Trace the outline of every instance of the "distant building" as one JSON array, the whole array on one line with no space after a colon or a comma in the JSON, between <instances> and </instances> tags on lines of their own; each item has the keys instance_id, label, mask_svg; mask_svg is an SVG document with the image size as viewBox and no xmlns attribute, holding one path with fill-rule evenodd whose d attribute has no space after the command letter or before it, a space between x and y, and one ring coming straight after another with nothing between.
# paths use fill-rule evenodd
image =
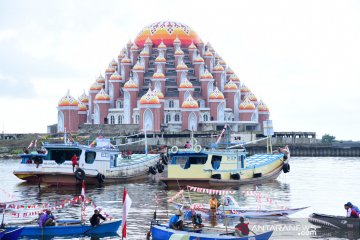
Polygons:
<instances>
[{"instance_id":1,"label":"distant building","mask_svg":"<svg viewBox=\"0 0 360 240\"><path fill-rule=\"evenodd\" d=\"M105 76L100 75L90 87L88 94L84 92L77 100L68 93L59 101L57 132L77 132L80 124L139 124L139 129L155 132L192 130L196 131L215 130L221 128L226 124L236 131L257 131L262 129L262 122L269 119L269 108L251 92L213 48L210 43L204 44L195 31L186 25L176 22L158 22L145 27L138 35L133 44L130 40L119 54L117 60L113 59L105 71Z\"/></svg>"}]
</instances>

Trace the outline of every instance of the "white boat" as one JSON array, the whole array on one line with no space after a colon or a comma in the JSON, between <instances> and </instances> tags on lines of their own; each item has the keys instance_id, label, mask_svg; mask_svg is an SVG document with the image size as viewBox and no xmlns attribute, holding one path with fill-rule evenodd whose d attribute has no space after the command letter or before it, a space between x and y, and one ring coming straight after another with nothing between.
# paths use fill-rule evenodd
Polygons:
<instances>
[{"instance_id":1,"label":"white boat","mask_svg":"<svg viewBox=\"0 0 360 240\"><path fill-rule=\"evenodd\" d=\"M125 156L120 153L118 148L111 145L109 139L97 139L97 146L91 146L83 145L76 143L44 143L42 148L46 150L46 153L40 153L35 151L27 154L20 154L21 162L18 167L13 173L19 178L28 182L43 183L54 185L74 185L86 179L87 184L109 182L116 182L116 183L147 178L149 168L157 165L160 159L160 154L134 154ZM78 166L73 170L71 158L74 154L78 156Z\"/></svg>"}]
</instances>

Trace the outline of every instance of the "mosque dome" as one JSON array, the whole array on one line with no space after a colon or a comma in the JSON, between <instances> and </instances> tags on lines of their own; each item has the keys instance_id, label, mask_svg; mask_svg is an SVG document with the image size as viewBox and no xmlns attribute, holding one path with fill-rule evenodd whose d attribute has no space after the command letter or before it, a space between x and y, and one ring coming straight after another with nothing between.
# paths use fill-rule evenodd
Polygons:
<instances>
[{"instance_id":1,"label":"mosque dome","mask_svg":"<svg viewBox=\"0 0 360 240\"><path fill-rule=\"evenodd\" d=\"M101 89L101 91L100 92L96 94L95 99L95 100L100 101L106 101L110 100L110 96L103 90L105 89Z\"/></svg>"},{"instance_id":2,"label":"mosque dome","mask_svg":"<svg viewBox=\"0 0 360 240\"><path fill-rule=\"evenodd\" d=\"M194 60L194 62L204 62L204 60L199 54Z\"/></svg>"},{"instance_id":3,"label":"mosque dome","mask_svg":"<svg viewBox=\"0 0 360 240\"><path fill-rule=\"evenodd\" d=\"M268 112L269 110L269 109L265 103L261 100L260 101L258 105L258 111L261 112Z\"/></svg>"},{"instance_id":4,"label":"mosque dome","mask_svg":"<svg viewBox=\"0 0 360 240\"><path fill-rule=\"evenodd\" d=\"M155 62L160 62L161 63L166 62L166 59L164 57L160 56L158 56L157 58L156 56Z\"/></svg>"},{"instance_id":5,"label":"mosque dome","mask_svg":"<svg viewBox=\"0 0 360 240\"><path fill-rule=\"evenodd\" d=\"M240 82L240 80L236 74L232 74L229 78L229 80L233 81L234 82Z\"/></svg>"},{"instance_id":6,"label":"mosque dome","mask_svg":"<svg viewBox=\"0 0 360 240\"><path fill-rule=\"evenodd\" d=\"M221 100L219 99L224 99L224 97L223 93L219 91L218 87L216 87L214 91L209 95L209 99L216 100L214 99Z\"/></svg>"},{"instance_id":7,"label":"mosque dome","mask_svg":"<svg viewBox=\"0 0 360 240\"><path fill-rule=\"evenodd\" d=\"M170 21L160 21L162 22L157 22L143 28L140 33L136 36L135 43L140 47L144 46L145 41L148 37L152 40L153 44L158 45L163 41L166 46L173 46L174 39L178 38L183 46L189 46L193 42L196 44L199 40L198 34L188 26L184 24L178 22Z\"/></svg>"},{"instance_id":8,"label":"mosque dome","mask_svg":"<svg viewBox=\"0 0 360 240\"><path fill-rule=\"evenodd\" d=\"M98 78L96 80L97 83L101 84L105 83L105 78L100 74Z\"/></svg>"},{"instance_id":9,"label":"mosque dome","mask_svg":"<svg viewBox=\"0 0 360 240\"><path fill-rule=\"evenodd\" d=\"M209 51L209 48L204 54L205 57L212 57L213 55L213 53Z\"/></svg>"},{"instance_id":10,"label":"mosque dome","mask_svg":"<svg viewBox=\"0 0 360 240\"><path fill-rule=\"evenodd\" d=\"M188 49L193 50L193 49L197 49L197 48L193 42L189 45Z\"/></svg>"},{"instance_id":11,"label":"mosque dome","mask_svg":"<svg viewBox=\"0 0 360 240\"><path fill-rule=\"evenodd\" d=\"M159 104L160 102L158 96L155 95L153 91L152 92L150 88L149 88L148 92L142 96L139 102L141 104Z\"/></svg>"},{"instance_id":12,"label":"mosque dome","mask_svg":"<svg viewBox=\"0 0 360 240\"><path fill-rule=\"evenodd\" d=\"M213 71L224 71L224 68L218 63L217 65L213 67Z\"/></svg>"},{"instance_id":13,"label":"mosque dome","mask_svg":"<svg viewBox=\"0 0 360 240\"><path fill-rule=\"evenodd\" d=\"M249 88L244 84L243 83L240 89L242 93L245 93L250 92Z\"/></svg>"},{"instance_id":14,"label":"mosque dome","mask_svg":"<svg viewBox=\"0 0 360 240\"><path fill-rule=\"evenodd\" d=\"M61 107L69 107L78 106L78 102L75 98L71 96L69 91L67 91L67 94L61 98L59 102L58 101L58 106Z\"/></svg>"},{"instance_id":15,"label":"mosque dome","mask_svg":"<svg viewBox=\"0 0 360 240\"><path fill-rule=\"evenodd\" d=\"M157 79L161 79L165 78L165 77L164 73L160 72L155 72L152 77L153 78Z\"/></svg>"},{"instance_id":16,"label":"mosque dome","mask_svg":"<svg viewBox=\"0 0 360 240\"><path fill-rule=\"evenodd\" d=\"M234 74L234 72L229 66L226 70L226 74L230 75Z\"/></svg>"},{"instance_id":17,"label":"mosque dome","mask_svg":"<svg viewBox=\"0 0 360 240\"><path fill-rule=\"evenodd\" d=\"M255 105L250 99L246 98L245 99L240 105L239 108L241 110L255 110L256 106L255 108Z\"/></svg>"},{"instance_id":18,"label":"mosque dome","mask_svg":"<svg viewBox=\"0 0 360 240\"><path fill-rule=\"evenodd\" d=\"M219 62L220 65L226 65L226 62L222 59L220 59Z\"/></svg>"},{"instance_id":19,"label":"mosque dome","mask_svg":"<svg viewBox=\"0 0 360 240\"><path fill-rule=\"evenodd\" d=\"M198 108L199 106L198 107L198 102L194 100L192 96L190 94L189 97L183 102L181 107L184 108Z\"/></svg>"},{"instance_id":20,"label":"mosque dome","mask_svg":"<svg viewBox=\"0 0 360 240\"><path fill-rule=\"evenodd\" d=\"M133 43L132 43L130 39L127 43L128 48L129 47L132 46Z\"/></svg>"},{"instance_id":21,"label":"mosque dome","mask_svg":"<svg viewBox=\"0 0 360 240\"><path fill-rule=\"evenodd\" d=\"M175 56L179 56L180 54L180 56L185 54L184 53L181 49L177 49L179 50L176 50L174 54Z\"/></svg>"},{"instance_id":22,"label":"mosque dome","mask_svg":"<svg viewBox=\"0 0 360 240\"><path fill-rule=\"evenodd\" d=\"M231 80L224 86L225 91L226 90L237 90L238 88L236 84Z\"/></svg>"},{"instance_id":23,"label":"mosque dome","mask_svg":"<svg viewBox=\"0 0 360 240\"><path fill-rule=\"evenodd\" d=\"M86 104L89 102L89 99L85 92L85 90L81 96L80 94L79 100L78 98L79 102Z\"/></svg>"},{"instance_id":24,"label":"mosque dome","mask_svg":"<svg viewBox=\"0 0 360 240\"><path fill-rule=\"evenodd\" d=\"M129 89L134 88L138 88L138 86L132 79L131 77L124 85L123 88Z\"/></svg>"},{"instance_id":25,"label":"mosque dome","mask_svg":"<svg viewBox=\"0 0 360 240\"><path fill-rule=\"evenodd\" d=\"M139 49L137 45L135 43L131 46L130 50L137 51Z\"/></svg>"},{"instance_id":26,"label":"mosque dome","mask_svg":"<svg viewBox=\"0 0 360 240\"><path fill-rule=\"evenodd\" d=\"M132 70L144 70L145 69L144 66L142 66L138 61L134 66Z\"/></svg>"},{"instance_id":27,"label":"mosque dome","mask_svg":"<svg viewBox=\"0 0 360 240\"><path fill-rule=\"evenodd\" d=\"M185 79L180 83L179 88L193 88L193 84L187 79Z\"/></svg>"},{"instance_id":28,"label":"mosque dome","mask_svg":"<svg viewBox=\"0 0 360 240\"><path fill-rule=\"evenodd\" d=\"M176 66L176 70L188 70L188 66L183 62L181 62Z\"/></svg>"},{"instance_id":29,"label":"mosque dome","mask_svg":"<svg viewBox=\"0 0 360 240\"><path fill-rule=\"evenodd\" d=\"M158 46L158 49L167 49L167 48L163 41L162 40Z\"/></svg>"},{"instance_id":30,"label":"mosque dome","mask_svg":"<svg viewBox=\"0 0 360 240\"><path fill-rule=\"evenodd\" d=\"M96 82L92 84L90 88L91 91L100 91L102 89L102 85L97 82Z\"/></svg>"},{"instance_id":31,"label":"mosque dome","mask_svg":"<svg viewBox=\"0 0 360 240\"><path fill-rule=\"evenodd\" d=\"M122 76L116 71L111 75L110 80L122 80Z\"/></svg>"},{"instance_id":32,"label":"mosque dome","mask_svg":"<svg viewBox=\"0 0 360 240\"><path fill-rule=\"evenodd\" d=\"M110 63L110 65L114 67L118 66L118 64L114 58Z\"/></svg>"},{"instance_id":33,"label":"mosque dome","mask_svg":"<svg viewBox=\"0 0 360 240\"><path fill-rule=\"evenodd\" d=\"M125 56L121 61L121 63L131 63L131 61L125 54Z\"/></svg>"},{"instance_id":34,"label":"mosque dome","mask_svg":"<svg viewBox=\"0 0 360 240\"><path fill-rule=\"evenodd\" d=\"M145 48L140 52L140 56L142 57L146 57L150 56L150 55L147 49Z\"/></svg>"},{"instance_id":35,"label":"mosque dome","mask_svg":"<svg viewBox=\"0 0 360 240\"><path fill-rule=\"evenodd\" d=\"M164 99L164 94L157 88L156 87L153 91L154 94L160 99Z\"/></svg>"},{"instance_id":36,"label":"mosque dome","mask_svg":"<svg viewBox=\"0 0 360 240\"><path fill-rule=\"evenodd\" d=\"M106 69L105 73L111 73L115 72L116 69L114 67L110 66Z\"/></svg>"},{"instance_id":37,"label":"mosque dome","mask_svg":"<svg viewBox=\"0 0 360 240\"><path fill-rule=\"evenodd\" d=\"M200 76L200 79L213 79L213 77L211 73L206 69L204 73Z\"/></svg>"},{"instance_id":38,"label":"mosque dome","mask_svg":"<svg viewBox=\"0 0 360 240\"><path fill-rule=\"evenodd\" d=\"M79 109L77 110L80 111L87 111L87 108L85 104L80 101L78 104Z\"/></svg>"},{"instance_id":39,"label":"mosque dome","mask_svg":"<svg viewBox=\"0 0 360 240\"><path fill-rule=\"evenodd\" d=\"M248 99L254 102L258 101L257 100L257 98L252 92L248 92L248 94L246 96Z\"/></svg>"}]
</instances>

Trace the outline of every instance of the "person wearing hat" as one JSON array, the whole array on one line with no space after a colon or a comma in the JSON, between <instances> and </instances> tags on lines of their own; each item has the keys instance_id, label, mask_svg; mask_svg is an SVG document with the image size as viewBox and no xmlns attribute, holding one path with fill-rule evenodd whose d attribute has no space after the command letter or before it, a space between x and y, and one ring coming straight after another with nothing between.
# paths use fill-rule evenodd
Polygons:
<instances>
[{"instance_id":1,"label":"person wearing hat","mask_svg":"<svg viewBox=\"0 0 360 240\"><path fill-rule=\"evenodd\" d=\"M182 211L179 209L178 209L175 214L171 217L168 224L169 226L169 228L177 230L183 230L183 221L178 219L182 216Z\"/></svg>"},{"instance_id":2,"label":"person wearing hat","mask_svg":"<svg viewBox=\"0 0 360 240\"><path fill-rule=\"evenodd\" d=\"M106 220L106 218L100 214L98 209L96 209L95 208L94 213L90 219L91 226L94 227L98 226L100 223L100 219L104 220L105 222Z\"/></svg>"},{"instance_id":3,"label":"person wearing hat","mask_svg":"<svg viewBox=\"0 0 360 240\"><path fill-rule=\"evenodd\" d=\"M344 206L344 207L347 212L346 217L355 218L359 218L359 214L356 212L357 211L350 206L352 206L350 202L350 204L348 203L347 202Z\"/></svg>"}]
</instances>

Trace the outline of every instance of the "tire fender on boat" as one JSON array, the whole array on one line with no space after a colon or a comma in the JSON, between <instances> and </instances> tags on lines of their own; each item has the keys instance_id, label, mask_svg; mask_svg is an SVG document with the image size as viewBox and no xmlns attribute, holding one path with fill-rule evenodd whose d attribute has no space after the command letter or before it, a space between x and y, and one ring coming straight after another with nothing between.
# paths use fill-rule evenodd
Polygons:
<instances>
[{"instance_id":1,"label":"tire fender on boat","mask_svg":"<svg viewBox=\"0 0 360 240\"><path fill-rule=\"evenodd\" d=\"M175 154L178 152L178 147L177 146L173 146L171 149L171 152Z\"/></svg>"},{"instance_id":2,"label":"tire fender on boat","mask_svg":"<svg viewBox=\"0 0 360 240\"><path fill-rule=\"evenodd\" d=\"M97 179L100 184L105 182L105 176L103 174L99 173L97 175Z\"/></svg>"},{"instance_id":3,"label":"tire fender on boat","mask_svg":"<svg viewBox=\"0 0 360 240\"><path fill-rule=\"evenodd\" d=\"M78 168L74 173L75 178L80 181L83 180L85 180L86 175L84 170L80 168Z\"/></svg>"},{"instance_id":4,"label":"tire fender on boat","mask_svg":"<svg viewBox=\"0 0 360 240\"><path fill-rule=\"evenodd\" d=\"M196 145L194 148L195 153L196 152L200 152L202 149L201 145Z\"/></svg>"},{"instance_id":5,"label":"tire fender on boat","mask_svg":"<svg viewBox=\"0 0 360 240\"><path fill-rule=\"evenodd\" d=\"M163 155L162 158L162 163L165 165L169 164L168 163L168 157L165 155Z\"/></svg>"},{"instance_id":6,"label":"tire fender on boat","mask_svg":"<svg viewBox=\"0 0 360 240\"><path fill-rule=\"evenodd\" d=\"M284 173L286 173L290 172L290 164L288 163L284 163L282 169Z\"/></svg>"},{"instance_id":7,"label":"tire fender on boat","mask_svg":"<svg viewBox=\"0 0 360 240\"><path fill-rule=\"evenodd\" d=\"M150 174L156 175L157 172L156 167L152 166L150 166L149 169L149 173L152 173Z\"/></svg>"}]
</instances>

